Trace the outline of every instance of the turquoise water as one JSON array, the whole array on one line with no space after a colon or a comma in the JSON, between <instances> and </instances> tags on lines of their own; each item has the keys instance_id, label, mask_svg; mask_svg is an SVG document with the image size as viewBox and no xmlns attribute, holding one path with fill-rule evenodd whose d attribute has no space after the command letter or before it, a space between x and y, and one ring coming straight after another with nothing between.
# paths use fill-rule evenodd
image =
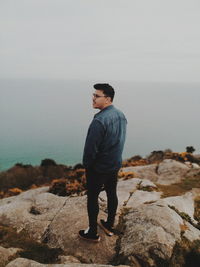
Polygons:
<instances>
[{"instance_id":1,"label":"turquoise water","mask_svg":"<svg viewBox=\"0 0 200 267\"><path fill-rule=\"evenodd\" d=\"M91 104L93 91L92 84L98 81L83 81L17 80L0 80L0 170L5 170L17 163L39 165L42 159L47 158L52 158L58 163L62 163L68 165L73 165L81 161L85 138L88 126L93 116L98 110L93 110ZM115 87L116 93L114 104L126 114L128 121L128 128L127 139L123 155L124 159L137 154L144 156L155 150L160 150L170 148L174 151L185 151L186 146L191 145L195 147L197 154L200 150L200 144L199 139L200 133L199 118L200 110L199 106L200 92L200 84L162 83L137 83L113 81L111 84Z\"/></svg>"}]
</instances>

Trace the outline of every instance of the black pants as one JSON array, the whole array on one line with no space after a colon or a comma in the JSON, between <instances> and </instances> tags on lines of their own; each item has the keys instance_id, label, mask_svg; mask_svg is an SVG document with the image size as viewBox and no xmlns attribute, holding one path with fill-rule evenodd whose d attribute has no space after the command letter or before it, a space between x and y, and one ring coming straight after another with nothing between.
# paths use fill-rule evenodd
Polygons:
<instances>
[{"instance_id":1,"label":"black pants","mask_svg":"<svg viewBox=\"0 0 200 267\"><path fill-rule=\"evenodd\" d=\"M97 233L97 219L99 211L98 197L100 192L101 192L103 187L106 192L107 196L107 205L108 215L107 219L108 225L112 227L114 224L115 217L118 204L118 200L116 191L117 185L117 177L118 171L115 171L111 173L99 173L93 170L86 170L87 190L87 207L89 222L90 231L93 233Z\"/></svg>"}]
</instances>

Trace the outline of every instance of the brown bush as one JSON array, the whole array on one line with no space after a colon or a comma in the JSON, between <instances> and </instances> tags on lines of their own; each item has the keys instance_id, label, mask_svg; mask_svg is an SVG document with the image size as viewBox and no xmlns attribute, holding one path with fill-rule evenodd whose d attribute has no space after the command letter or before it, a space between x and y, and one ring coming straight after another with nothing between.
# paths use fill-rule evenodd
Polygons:
<instances>
[{"instance_id":1,"label":"brown bush","mask_svg":"<svg viewBox=\"0 0 200 267\"><path fill-rule=\"evenodd\" d=\"M77 194L77 195L81 193L86 190L86 179L84 170L78 170L70 172L70 176L66 179L67 178L58 179L54 179L51 184L49 191L51 193L61 196L67 196Z\"/></svg>"},{"instance_id":2,"label":"brown bush","mask_svg":"<svg viewBox=\"0 0 200 267\"><path fill-rule=\"evenodd\" d=\"M124 180L130 179L136 177L135 173L131 171L127 172L123 171L121 171L118 173L118 177Z\"/></svg>"},{"instance_id":3,"label":"brown bush","mask_svg":"<svg viewBox=\"0 0 200 267\"><path fill-rule=\"evenodd\" d=\"M49 192L59 196L65 196L67 195L66 186L66 179L64 178L60 179L57 179L53 180L49 189Z\"/></svg>"},{"instance_id":4,"label":"brown bush","mask_svg":"<svg viewBox=\"0 0 200 267\"><path fill-rule=\"evenodd\" d=\"M123 160L122 167L139 166L142 166L150 164L150 163L147 159L143 159L144 158L137 160L133 159L129 159L124 161Z\"/></svg>"},{"instance_id":5,"label":"brown bush","mask_svg":"<svg viewBox=\"0 0 200 267\"><path fill-rule=\"evenodd\" d=\"M0 186L2 190L9 190L7 189L16 187L19 188L23 190L28 188L30 185L34 183L38 176L40 176L40 170L31 166L32 167L26 168L19 166L15 166L7 171L0 173Z\"/></svg>"}]
</instances>

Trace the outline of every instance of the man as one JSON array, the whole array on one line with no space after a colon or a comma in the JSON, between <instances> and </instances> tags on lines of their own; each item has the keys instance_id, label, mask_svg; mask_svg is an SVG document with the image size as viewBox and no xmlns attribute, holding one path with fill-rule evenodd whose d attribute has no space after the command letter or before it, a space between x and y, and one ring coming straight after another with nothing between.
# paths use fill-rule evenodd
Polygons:
<instances>
[{"instance_id":1,"label":"man","mask_svg":"<svg viewBox=\"0 0 200 267\"><path fill-rule=\"evenodd\" d=\"M86 170L87 192L87 207L89 222L89 226L87 230L79 230L79 236L84 239L97 242L100 241L100 237L97 233L97 219L99 211L98 197L103 188L105 189L107 196L107 206L108 212L107 221L100 220L100 225L107 235L113 235L113 228L118 202L116 191L117 183L117 177L122 161L122 153L124 145L126 133L126 127L127 121L123 113L112 105L115 92L113 88L108 84L95 84L94 87L96 89L93 95L93 108L101 110L94 117L89 127L86 139L83 156L83 164Z\"/></svg>"}]
</instances>

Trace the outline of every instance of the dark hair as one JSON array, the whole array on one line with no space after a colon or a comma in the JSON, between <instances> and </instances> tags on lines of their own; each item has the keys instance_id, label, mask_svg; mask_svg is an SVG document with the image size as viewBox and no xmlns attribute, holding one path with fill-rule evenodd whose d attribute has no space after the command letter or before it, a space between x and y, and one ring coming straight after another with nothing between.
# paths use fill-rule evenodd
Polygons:
<instances>
[{"instance_id":1,"label":"dark hair","mask_svg":"<svg viewBox=\"0 0 200 267\"><path fill-rule=\"evenodd\" d=\"M103 91L103 93L107 96L111 98L111 101L113 101L115 93L115 92L113 88L113 87L106 83L97 83L99 84L95 84L93 87L97 90L99 90Z\"/></svg>"}]
</instances>

